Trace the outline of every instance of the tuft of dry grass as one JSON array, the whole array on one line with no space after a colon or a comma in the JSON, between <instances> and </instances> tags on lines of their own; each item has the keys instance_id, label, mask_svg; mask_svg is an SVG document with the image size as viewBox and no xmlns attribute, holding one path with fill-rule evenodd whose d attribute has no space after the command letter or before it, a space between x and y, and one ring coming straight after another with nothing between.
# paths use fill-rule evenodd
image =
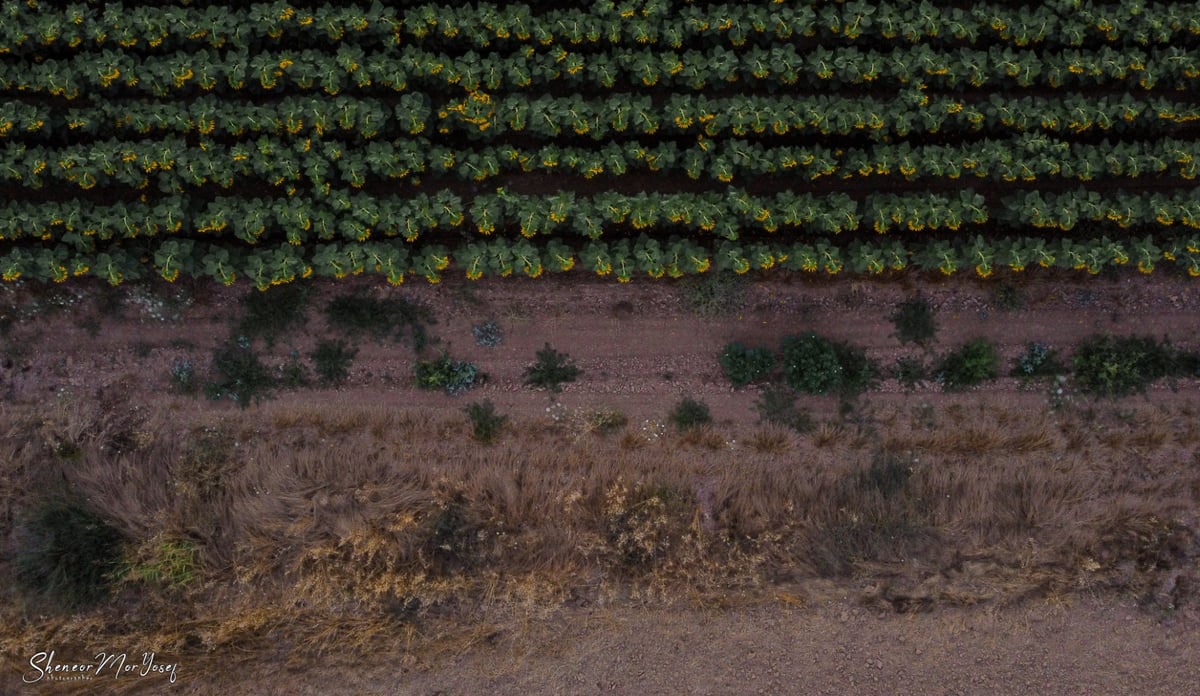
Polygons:
<instances>
[{"instance_id":1,"label":"tuft of dry grass","mask_svg":"<svg viewBox=\"0 0 1200 696\"><path fill-rule=\"evenodd\" d=\"M680 432L676 440L679 445L687 447L700 447L712 451L716 451L729 448L730 440L723 434L719 432L711 425L705 425L688 429Z\"/></svg>"},{"instance_id":2,"label":"tuft of dry grass","mask_svg":"<svg viewBox=\"0 0 1200 696\"><path fill-rule=\"evenodd\" d=\"M752 433L746 440L746 445L758 453L771 454L781 454L790 450L793 446L791 434L785 429L775 426L760 428Z\"/></svg>"},{"instance_id":3,"label":"tuft of dry grass","mask_svg":"<svg viewBox=\"0 0 1200 696\"><path fill-rule=\"evenodd\" d=\"M827 422L819 425L814 429L811 437L811 441L814 446L822 448L834 448L840 444L844 444L850 436L849 431L842 425Z\"/></svg>"}]
</instances>

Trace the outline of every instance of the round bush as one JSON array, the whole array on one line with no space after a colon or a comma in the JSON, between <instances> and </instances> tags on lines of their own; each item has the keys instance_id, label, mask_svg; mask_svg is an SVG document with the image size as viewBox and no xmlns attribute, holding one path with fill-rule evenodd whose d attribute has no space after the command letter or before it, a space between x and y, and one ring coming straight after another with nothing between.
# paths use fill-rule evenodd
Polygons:
<instances>
[{"instance_id":1,"label":"round bush","mask_svg":"<svg viewBox=\"0 0 1200 696\"><path fill-rule=\"evenodd\" d=\"M945 388L954 389L972 386L997 377L1000 360L995 345L986 338L977 338L943 357L939 371L939 378Z\"/></svg>"},{"instance_id":2,"label":"round bush","mask_svg":"<svg viewBox=\"0 0 1200 696\"><path fill-rule=\"evenodd\" d=\"M719 362L728 378L735 387L742 387L767 376L774 365L774 356L770 349L763 347L749 348L739 342L734 342L727 345L718 358Z\"/></svg>"},{"instance_id":3,"label":"round bush","mask_svg":"<svg viewBox=\"0 0 1200 696\"><path fill-rule=\"evenodd\" d=\"M689 398L685 398L678 403L672 411L669 417L672 423L681 431L699 427L710 423L712 419L708 406L704 402Z\"/></svg>"},{"instance_id":4,"label":"round bush","mask_svg":"<svg viewBox=\"0 0 1200 696\"><path fill-rule=\"evenodd\" d=\"M843 369L836 346L832 341L812 333L800 336L784 338L782 349L782 362L785 382L795 390L812 394L826 394L841 387L843 379Z\"/></svg>"}]
</instances>

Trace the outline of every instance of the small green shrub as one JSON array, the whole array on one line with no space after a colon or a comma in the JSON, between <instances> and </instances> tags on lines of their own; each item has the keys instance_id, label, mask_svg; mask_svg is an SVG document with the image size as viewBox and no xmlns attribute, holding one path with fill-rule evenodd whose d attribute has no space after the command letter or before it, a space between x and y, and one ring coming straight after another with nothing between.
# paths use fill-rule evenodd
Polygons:
<instances>
[{"instance_id":1,"label":"small green shrub","mask_svg":"<svg viewBox=\"0 0 1200 696\"><path fill-rule=\"evenodd\" d=\"M739 342L728 343L718 359L726 375L735 387L742 387L766 377L774 366L774 355L770 349L763 347L749 348Z\"/></svg>"},{"instance_id":2,"label":"small green shrub","mask_svg":"<svg viewBox=\"0 0 1200 696\"><path fill-rule=\"evenodd\" d=\"M1027 344L1025 352L1014 360L1010 376L1023 378L1052 377L1067 372L1067 368L1058 357L1057 351L1042 343L1035 342Z\"/></svg>"},{"instance_id":3,"label":"small green shrub","mask_svg":"<svg viewBox=\"0 0 1200 696\"><path fill-rule=\"evenodd\" d=\"M214 351L212 370L217 379L205 385L205 391L208 397L215 400L227 396L245 408L252 402L262 400L267 397L274 383L270 370L264 365L245 339L240 337L238 341L227 343Z\"/></svg>"},{"instance_id":4,"label":"small green shrub","mask_svg":"<svg viewBox=\"0 0 1200 696\"><path fill-rule=\"evenodd\" d=\"M122 555L122 536L116 528L86 506L83 501L68 496L43 503L23 525L25 539L15 553L15 578L20 585L65 608L74 609L102 600L110 594L112 576L119 566Z\"/></svg>"},{"instance_id":5,"label":"small green shrub","mask_svg":"<svg viewBox=\"0 0 1200 696\"><path fill-rule=\"evenodd\" d=\"M370 297L362 293L354 293L334 298L326 307L326 318L330 327L353 335L367 334L378 340L390 339L400 341L409 335L416 350L421 351L430 341L427 326L437 323L431 311L426 308L402 298L379 299Z\"/></svg>"},{"instance_id":6,"label":"small green shrub","mask_svg":"<svg viewBox=\"0 0 1200 696\"><path fill-rule=\"evenodd\" d=\"M504 333L502 327L494 320L490 320L473 327L472 331L476 341L476 344L482 347L494 347L503 343Z\"/></svg>"},{"instance_id":7,"label":"small green shrub","mask_svg":"<svg viewBox=\"0 0 1200 696\"><path fill-rule=\"evenodd\" d=\"M629 420L623 412L614 408L605 407L596 410L584 413L582 426L584 430L601 434L608 434L625 426Z\"/></svg>"},{"instance_id":8,"label":"small green shrub","mask_svg":"<svg viewBox=\"0 0 1200 696\"><path fill-rule=\"evenodd\" d=\"M770 385L764 389L755 403L761 421L789 428L799 433L807 433L812 431L815 425L808 411L797 407L795 392L786 386L780 385Z\"/></svg>"},{"instance_id":9,"label":"small green shrub","mask_svg":"<svg viewBox=\"0 0 1200 696\"><path fill-rule=\"evenodd\" d=\"M669 415L669 420L680 431L696 428L711 422L712 420L709 408L704 402L693 399L689 397L679 401Z\"/></svg>"},{"instance_id":10,"label":"small green shrub","mask_svg":"<svg viewBox=\"0 0 1200 696\"><path fill-rule=\"evenodd\" d=\"M342 384L349 375L349 368L358 352L357 348L349 348L343 340L322 340L311 355L315 371L323 383L330 384Z\"/></svg>"},{"instance_id":11,"label":"small green shrub","mask_svg":"<svg viewBox=\"0 0 1200 696\"><path fill-rule=\"evenodd\" d=\"M311 286L299 283L286 283L263 291L252 290L242 299L243 315L234 328L234 334L263 339L267 347L273 347L277 339L290 331L303 325L311 296Z\"/></svg>"},{"instance_id":12,"label":"small green shrub","mask_svg":"<svg viewBox=\"0 0 1200 696\"><path fill-rule=\"evenodd\" d=\"M928 379L928 368L925 362L919 358L911 357L902 357L897 359L892 373L895 377L906 390L913 390L921 382Z\"/></svg>"},{"instance_id":13,"label":"small green shrub","mask_svg":"<svg viewBox=\"0 0 1200 696\"><path fill-rule=\"evenodd\" d=\"M542 350L537 351L535 362L524 372L526 386L545 388L555 393L560 392L562 383L575 381L584 371L573 364L569 355L555 350L547 342Z\"/></svg>"},{"instance_id":14,"label":"small green shrub","mask_svg":"<svg viewBox=\"0 0 1200 696\"><path fill-rule=\"evenodd\" d=\"M746 282L743 277L729 271L715 271L683 279L680 284L686 306L694 313L704 317L714 317L734 314L741 310L745 303L744 295Z\"/></svg>"},{"instance_id":15,"label":"small green shrub","mask_svg":"<svg viewBox=\"0 0 1200 696\"><path fill-rule=\"evenodd\" d=\"M135 341L132 345L132 350L134 354L139 360L143 360L148 357L155 350L155 346L151 343L146 341Z\"/></svg>"},{"instance_id":16,"label":"small green shrub","mask_svg":"<svg viewBox=\"0 0 1200 696\"><path fill-rule=\"evenodd\" d=\"M997 284L993 290L992 301L997 308L1004 311L1014 311L1022 309L1025 305L1025 298L1023 290L1019 286L1008 280L1004 280Z\"/></svg>"},{"instance_id":17,"label":"small green shrub","mask_svg":"<svg viewBox=\"0 0 1200 696\"><path fill-rule=\"evenodd\" d=\"M1174 351L1169 345L1144 336L1125 336L1095 335L1086 339L1077 347L1073 361L1075 370L1074 379L1083 392L1115 398L1143 391L1156 379L1189 373L1190 362L1188 354Z\"/></svg>"},{"instance_id":18,"label":"small green shrub","mask_svg":"<svg viewBox=\"0 0 1200 696\"><path fill-rule=\"evenodd\" d=\"M958 349L944 356L940 362L937 377L945 389L957 389L972 386L997 377L1000 361L995 345L986 338L976 338Z\"/></svg>"},{"instance_id":19,"label":"small green shrub","mask_svg":"<svg viewBox=\"0 0 1200 696\"><path fill-rule=\"evenodd\" d=\"M299 389L309 386L309 381L307 369L303 363L299 360L299 352L293 349L289 355L288 361L279 367L280 373L279 383L284 387L290 389Z\"/></svg>"},{"instance_id":20,"label":"small green shrub","mask_svg":"<svg viewBox=\"0 0 1200 696\"><path fill-rule=\"evenodd\" d=\"M916 297L899 304L890 318L895 327L895 336L903 343L913 343L923 346L927 345L934 339L937 329L936 322L932 308L924 298Z\"/></svg>"},{"instance_id":21,"label":"small green shrub","mask_svg":"<svg viewBox=\"0 0 1200 696\"><path fill-rule=\"evenodd\" d=\"M878 380L880 373L880 368L876 362L868 358L863 349L841 342L835 342L834 347L842 372L842 380L838 391L844 396L851 396L859 394L873 386Z\"/></svg>"},{"instance_id":22,"label":"small green shrub","mask_svg":"<svg viewBox=\"0 0 1200 696\"><path fill-rule=\"evenodd\" d=\"M837 392L846 395L858 394L871 386L879 375L878 366L866 356L865 351L845 343L835 342L812 333L802 335L786 337L783 341L782 360L785 382L796 391L819 395Z\"/></svg>"},{"instance_id":23,"label":"small green shrub","mask_svg":"<svg viewBox=\"0 0 1200 696\"><path fill-rule=\"evenodd\" d=\"M494 404L488 399L481 403L472 403L464 409L472 424L472 432L474 439L482 443L489 443L495 440L499 435L507 421L507 417L496 412Z\"/></svg>"},{"instance_id":24,"label":"small green shrub","mask_svg":"<svg viewBox=\"0 0 1200 696\"><path fill-rule=\"evenodd\" d=\"M173 390L179 393L188 395L196 393L197 385L193 362L191 358L178 358L173 361L170 370L170 381Z\"/></svg>"},{"instance_id":25,"label":"small green shrub","mask_svg":"<svg viewBox=\"0 0 1200 696\"><path fill-rule=\"evenodd\" d=\"M443 352L438 359L427 361L418 361L414 367L416 383L419 388L430 390L442 390L451 395L458 395L471 389L481 377L477 367L471 363L452 360Z\"/></svg>"}]
</instances>

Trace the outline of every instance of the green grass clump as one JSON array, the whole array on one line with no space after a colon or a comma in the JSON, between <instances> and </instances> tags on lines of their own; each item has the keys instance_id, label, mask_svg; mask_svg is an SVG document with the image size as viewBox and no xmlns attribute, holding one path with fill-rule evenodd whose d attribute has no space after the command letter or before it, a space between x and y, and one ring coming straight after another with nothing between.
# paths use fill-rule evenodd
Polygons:
<instances>
[{"instance_id":1,"label":"green grass clump","mask_svg":"<svg viewBox=\"0 0 1200 696\"><path fill-rule=\"evenodd\" d=\"M310 299L311 287L300 283L286 283L263 291L253 290L242 299L243 315L234 328L234 333L252 339L261 338L268 347L273 347L276 340L290 331L304 324Z\"/></svg>"},{"instance_id":2,"label":"green grass clump","mask_svg":"<svg viewBox=\"0 0 1200 696\"><path fill-rule=\"evenodd\" d=\"M270 370L261 361L245 340L241 339L224 344L213 352L212 370L215 379L204 386L207 397L215 400L227 396L245 408L253 402L265 400L269 394L275 383Z\"/></svg>"},{"instance_id":3,"label":"green grass clump","mask_svg":"<svg viewBox=\"0 0 1200 696\"><path fill-rule=\"evenodd\" d=\"M192 584L199 578L199 549L193 541L182 539L159 539L142 545L135 555L124 562L123 568L118 574L123 582L134 582L160 586L170 590L180 589Z\"/></svg>"},{"instance_id":4,"label":"green grass clump","mask_svg":"<svg viewBox=\"0 0 1200 696\"><path fill-rule=\"evenodd\" d=\"M408 337L418 352L431 342L427 327L434 324L436 320L430 310L402 298L378 299L359 292L334 298L326 307L326 318L330 327L352 335L369 335L378 340L390 339L400 341Z\"/></svg>"},{"instance_id":5,"label":"green grass clump","mask_svg":"<svg viewBox=\"0 0 1200 696\"><path fill-rule=\"evenodd\" d=\"M794 391L784 385L771 385L764 389L755 403L761 422L770 423L788 428L802 434L813 431L815 424L807 410L799 408L796 404L796 396Z\"/></svg>"},{"instance_id":6,"label":"green grass clump","mask_svg":"<svg viewBox=\"0 0 1200 696\"><path fill-rule=\"evenodd\" d=\"M575 381L584 371L575 365L568 354L559 352L546 343L543 349L538 351L534 363L525 370L525 385L540 388L544 388L556 393L561 391L561 384Z\"/></svg>"},{"instance_id":7,"label":"green grass clump","mask_svg":"<svg viewBox=\"0 0 1200 696\"><path fill-rule=\"evenodd\" d=\"M895 327L895 335L903 344L912 343L923 346L928 345L935 337L937 330L937 326L932 307L924 298L916 297L899 304L890 318Z\"/></svg>"},{"instance_id":8,"label":"green grass clump","mask_svg":"<svg viewBox=\"0 0 1200 696\"><path fill-rule=\"evenodd\" d=\"M928 368L922 359L914 357L902 357L897 359L893 370L893 374L903 387L910 391L915 389L918 384L928 378Z\"/></svg>"},{"instance_id":9,"label":"green grass clump","mask_svg":"<svg viewBox=\"0 0 1200 696\"><path fill-rule=\"evenodd\" d=\"M474 439L482 443L491 443L499 436L508 420L508 417L497 413L494 405L490 400L486 400L481 403L472 403L464 409L472 425L472 434Z\"/></svg>"},{"instance_id":10,"label":"green grass clump","mask_svg":"<svg viewBox=\"0 0 1200 696\"><path fill-rule=\"evenodd\" d=\"M358 352L357 348L349 348L343 340L322 340L311 355L315 371L323 383L332 385L341 384L346 380L349 374L349 368Z\"/></svg>"}]
</instances>

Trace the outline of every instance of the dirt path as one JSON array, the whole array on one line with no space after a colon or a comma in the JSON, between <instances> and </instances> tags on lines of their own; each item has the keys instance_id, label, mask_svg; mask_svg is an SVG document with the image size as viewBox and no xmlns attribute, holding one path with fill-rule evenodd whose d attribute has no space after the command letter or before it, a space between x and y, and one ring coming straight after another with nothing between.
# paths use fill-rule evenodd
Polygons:
<instances>
[{"instance_id":1,"label":"dirt path","mask_svg":"<svg viewBox=\"0 0 1200 696\"><path fill-rule=\"evenodd\" d=\"M316 696L331 693L453 695L490 694L858 694L863 696L1008 694L1179 695L1195 693L1200 674L1200 634L1195 615L1154 616L1128 603L1083 601L1061 604L1041 602L1005 610L947 610L921 615L881 614L840 602L793 609L766 608L729 611L622 609L563 609L528 615L505 624L526 626L520 633L481 631L478 643L462 652L426 661L403 653L363 655L360 660L336 667L314 663L289 672L280 665L260 665L252 673L181 676L184 694L285 693Z\"/></svg>"}]
</instances>

